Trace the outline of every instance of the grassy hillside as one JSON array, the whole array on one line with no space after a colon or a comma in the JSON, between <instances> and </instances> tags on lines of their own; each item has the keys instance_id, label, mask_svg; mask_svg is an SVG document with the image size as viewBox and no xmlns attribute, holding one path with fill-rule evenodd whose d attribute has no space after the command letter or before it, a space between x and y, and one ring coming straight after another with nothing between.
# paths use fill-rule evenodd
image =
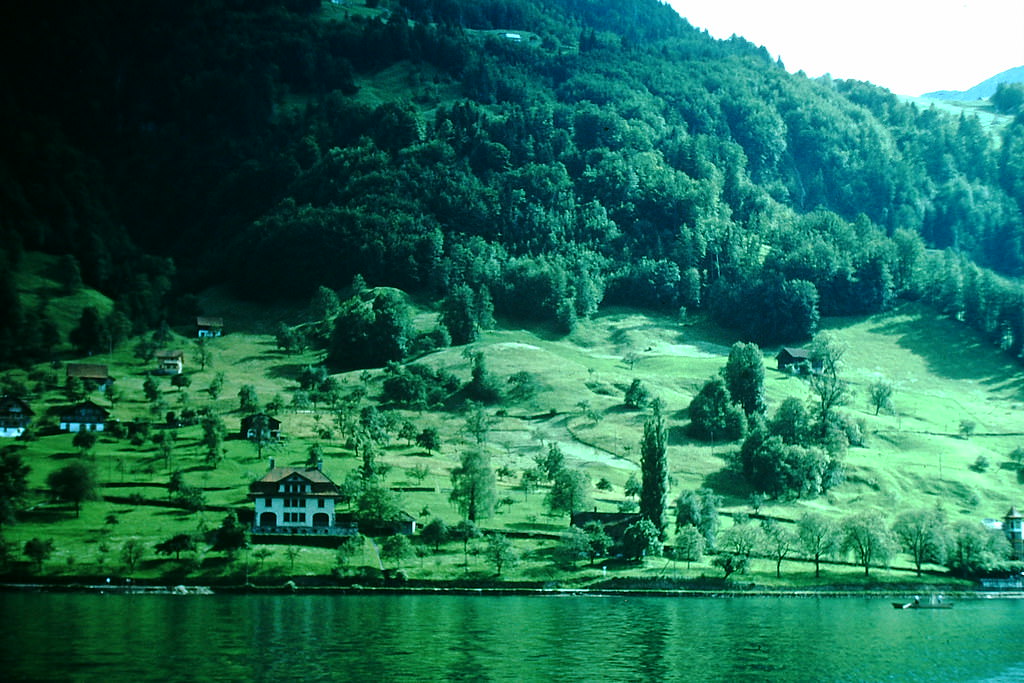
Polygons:
<instances>
[{"instance_id":1,"label":"grassy hillside","mask_svg":"<svg viewBox=\"0 0 1024 683\"><path fill-rule=\"evenodd\" d=\"M67 434L47 433L30 442L10 442L31 468L29 506L3 534L16 560L28 538L54 538L56 552L43 569L47 575L93 575L124 571L119 549L132 537L143 541L147 553L135 576L168 580L213 580L242 573L271 580L293 574L327 574L337 565L333 551L303 547L295 558L276 545L268 558L229 562L218 553L186 553L188 561L154 556L153 545L173 535L218 527L223 509L195 512L143 503L169 499L165 486L174 470L182 470L188 484L202 488L207 506L248 507L247 486L267 468L253 445L235 436L241 417L237 392L245 383L255 386L261 404L278 395L289 406L300 368L323 361L319 352L283 353L268 332L276 320L294 320L295 310L264 311L266 319L235 307L224 337L212 341L212 362L201 371L193 357L191 331L185 330L167 346L186 348L190 387L179 390L160 377L161 399L156 408L143 397L142 384L152 364L133 357L132 342L89 361L109 364L122 396L111 409L119 421L151 420L156 432L174 431L172 454L165 458L151 440L137 445L105 434L90 454L81 456ZM522 370L536 377L539 389L531 399L488 407L489 431L484 445L495 469L508 467L515 477L498 480L498 499L510 499L481 527L533 536L514 540L524 562L503 574L508 579L582 581L598 578L599 570L564 571L552 562L552 550L568 519L550 515L542 503L546 489L523 491L518 477L549 444L558 443L570 462L596 482L607 478L612 490L593 492L597 510L618 510L627 477L637 472L645 412L623 406L624 391L636 377L667 404L670 432L670 502L687 490L709 485L724 497L723 513L751 513L750 490L727 466L736 443L699 443L686 436L686 408L702 383L724 365L733 337L702 319L684 321L623 309L604 311L565 339L538 329L501 328L488 332L473 348L484 354L489 370L500 380ZM1019 367L993 352L963 326L910 305L890 314L825 322L848 348L845 372L855 391L845 410L866 423L867 445L848 451L847 482L823 498L766 502L760 513L790 520L813 508L836 518L870 508L891 518L903 510L942 507L952 519L1000 518L1011 504L1021 505L1021 482L1007 455L1024 441L1024 380ZM434 490L401 493L403 508L424 522L436 515L453 525L460 517L448 499L451 472L462 451L475 445L461 408L436 412L398 411L400 421L438 428L443 446L431 455L395 436L381 454L390 487L426 487ZM302 412L286 409L279 415L288 438L267 451L280 464L302 466L313 442L324 446L324 470L339 483L359 463L333 413L322 406ZM80 459L95 468L105 500L84 503L81 516L48 498L45 481L51 471ZM40 424L52 424L64 404L61 368L41 367L5 373L7 383L27 387ZM205 464L199 427L161 428L165 412L208 406L227 425L226 457L215 469ZM460 542L402 563L412 578L489 577L494 571L479 554L464 568ZM774 349L766 348L766 390L770 415L786 397L808 397L805 380L774 370ZM416 362L469 379L470 362L461 346L431 353ZM367 395L358 406L375 405L381 392L381 370L338 374L344 395L364 386ZM894 381L895 413L875 416L865 389L879 375ZM631 576L657 576L669 570L667 561L652 558L642 565L613 563L612 571ZM825 569L821 583L861 582L861 569L836 564ZM899 557L891 570L873 570L872 577L884 581L911 580L908 557ZM815 583L810 565L786 561L783 582ZM381 567L373 541L349 561L349 567ZM706 559L688 568L671 566L671 576L721 575ZM774 582L774 563L756 559L749 580ZM205 390L218 372L224 374L224 389L216 400ZM45 278L24 279L28 297L50 286ZM425 329L433 323L435 312L421 307L415 320ZM210 293L205 300L231 310L234 306L222 294ZM107 396L93 392L91 399L110 407ZM981 456L991 464L985 471L973 467ZM428 470L420 482L414 474L423 466ZM970 435L961 432L967 422L975 425ZM326 426L330 439L316 436Z\"/></svg>"}]
</instances>

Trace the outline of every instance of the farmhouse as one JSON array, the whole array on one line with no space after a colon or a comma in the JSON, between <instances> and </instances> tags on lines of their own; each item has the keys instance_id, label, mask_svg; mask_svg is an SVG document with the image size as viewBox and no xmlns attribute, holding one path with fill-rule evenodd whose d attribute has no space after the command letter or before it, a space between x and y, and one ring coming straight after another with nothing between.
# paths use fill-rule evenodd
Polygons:
<instances>
[{"instance_id":1,"label":"farmhouse","mask_svg":"<svg viewBox=\"0 0 1024 683\"><path fill-rule=\"evenodd\" d=\"M823 367L820 359L813 359L810 350L805 348L783 347L776 356L778 370L798 374L804 374L808 372L820 373Z\"/></svg>"},{"instance_id":2,"label":"farmhouse","mask_svg":"<svg viewBox=\"0 0 1024 683\"><path fill-rule=\"evenodd\" d=\"M184 363L184 352L179 349L171 350L167 349L158 351L155 355L157 366L155 370L157 374L176 375L183 373Z\"/></svg>"},{"instance_id":3,"label":"farmhouse","mask_svg":"<svg viewBox=\"0 0 1024 683\"><path fill-rule=\"evenodd\" d=\"M93 386L103 391L113 384L114 380L109 374L107 365L99 364L75 363L69 363L66 367L66 377L69 379L76 378L81 380L88 386Z\"/></svg>"},{"instance_id":4,"label":"farmhouse","mask_svg":"<svg viewBox=\"0 0 1024 683\"><path fill-rule=\"evenodd\" d=\"M200 316L196 318L197 333L197 337L202 338L212 338L222 336L224 324L222 317L216 317Z\"/></svg>"},{"instance_id":5,"label":"farmhouse","mask_svg":"<svg viewBox=\"0 0 1024 683\"><path fill-rule=\"evenodd\" d=\"M21 437L34 415L28 404L18 397L6 395L0 398L0 437Z\"/></svg>"},{"instance_id":6,"label":"farmhouse","mask_svg":"<svg viewBox=\"0 0 1024 683\"><path fill-rule=\"evenodd\" d=\"M60 430L69 432L90 431L104 431L106 422L109 417L109 411L91 401L84 402L68 408L63 411L60 417Z\"/></svg>"},{"instance_id":7,"label":"farmhouse","mask_svg":"<svg viewBox=\"0 0 1024 683\"><path fill-rule=\"evenodd\" d=\"M340 496L339 487L323 473L321 467L302 469L290 467L273 467L273 460L271 468L264 477L250 485L250 497L254 500L255 511L253 532L261 535L306 534L340 536L355 535L358 530L355 524L339 518L335 511L336 502Z\"/></svg>"},{"instance_id":8,"label":"farmhouse","mask_svg":"<svg viewBox=\"0 0 1024 683\"><path fill-rule=\"evenodd\" d=\"M281 434L281 421L264 413L253 414L242 419L240 433L241 438L249 440L254 440L258 438L264 440L268 439L273 440L279 439Z\"/></svg>"}]
</instances>

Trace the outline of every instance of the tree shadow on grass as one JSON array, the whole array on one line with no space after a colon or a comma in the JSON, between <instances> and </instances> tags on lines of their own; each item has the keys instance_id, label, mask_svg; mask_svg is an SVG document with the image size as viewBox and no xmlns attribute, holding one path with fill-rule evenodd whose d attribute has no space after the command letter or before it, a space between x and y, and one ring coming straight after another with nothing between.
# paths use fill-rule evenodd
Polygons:
<instances>
[{"instance_id":1,"label":"tree shadow on grass","mask_svg":"<svg viewBox=\"0 0 1024 683\"><path fill-rule=\"evenodd\" d=\"M892 320L881 322L870 331L894 337L900 346L925 360L931 373L950 379L979 381L995 389L1015 392L1019 399L1024 399L1024 381L1020 364L996 350L976 333L965 325L930 315L924 314L909 320Z\"/></svg>"},{"instance_id":2,"label":"tree shadow on grass","mask_svg":"<svg viewBox=\"0 0 1024 683\"><path fill-rule=\"evenodd\" d=\"M726 505L736 505L746 503L753 491L749 485L740 474L728 467L725 467L706 476L703 485L722 496Z\"/></svg>"}]
</instances>

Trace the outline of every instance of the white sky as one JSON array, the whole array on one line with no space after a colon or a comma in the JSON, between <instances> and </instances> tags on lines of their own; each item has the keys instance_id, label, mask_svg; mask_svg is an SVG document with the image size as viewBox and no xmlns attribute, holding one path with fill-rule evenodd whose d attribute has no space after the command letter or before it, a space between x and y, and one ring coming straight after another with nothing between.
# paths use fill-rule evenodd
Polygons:
<instances>
[{"instance_id":1,"label":"white sky","mask_svg":"<svg viewBox=\"0 0 1024 683\"><path fill-rule=\"evenodd\" d=\"M1024 0L665 0L696 28L705 29L714 37L724 39L736 34L767 49L773 58L780 57L790 73L802 70L812 78L828 72L835 78L869 81L899 94L915 95L938 90L965 90L1009 68L1024 66Z\"/></svg>"}]
</instances>

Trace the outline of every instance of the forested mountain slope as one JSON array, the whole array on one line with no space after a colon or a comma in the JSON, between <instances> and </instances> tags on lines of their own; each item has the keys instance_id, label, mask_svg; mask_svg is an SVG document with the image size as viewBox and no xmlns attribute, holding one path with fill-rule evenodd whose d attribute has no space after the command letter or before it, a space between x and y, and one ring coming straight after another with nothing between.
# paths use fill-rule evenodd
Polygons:
<instances>
[{"instance_id":1,"label":"forested mountain slope","mask_svg":"<svg viewBox=\"0 0 1024 683\"><path fill-rule=\"evenodd\" d=\"M308 297L319 285L340 289L360 274L369 282L428 294L464 319L448 318L454 341L465 341L495 314L556 322L565 332L606 302L664 309L705 309L750 340L776 342L806 337L821 316L864 313L887 309L897 297L922 298L982 330L1017 358L1024 348L1024 299L1018 279L1024 271L1024 116L1019 116L994 140L975 119L919 109L870 84L794 77L745 40L715 41L656 0L383 0L339 5L311 0L82 1L66 8L26 3L0 9L4 54L1 91L0 229L6 261L14 264L23 248L74 254L85 280L113 297L118 310L140 330L195 310L188 293L221 282L250 298ZM15 312L0 330L11 350L14 330L33 317L16 306L6 277L0 292Z\"/></svg>"}]
</instances>

